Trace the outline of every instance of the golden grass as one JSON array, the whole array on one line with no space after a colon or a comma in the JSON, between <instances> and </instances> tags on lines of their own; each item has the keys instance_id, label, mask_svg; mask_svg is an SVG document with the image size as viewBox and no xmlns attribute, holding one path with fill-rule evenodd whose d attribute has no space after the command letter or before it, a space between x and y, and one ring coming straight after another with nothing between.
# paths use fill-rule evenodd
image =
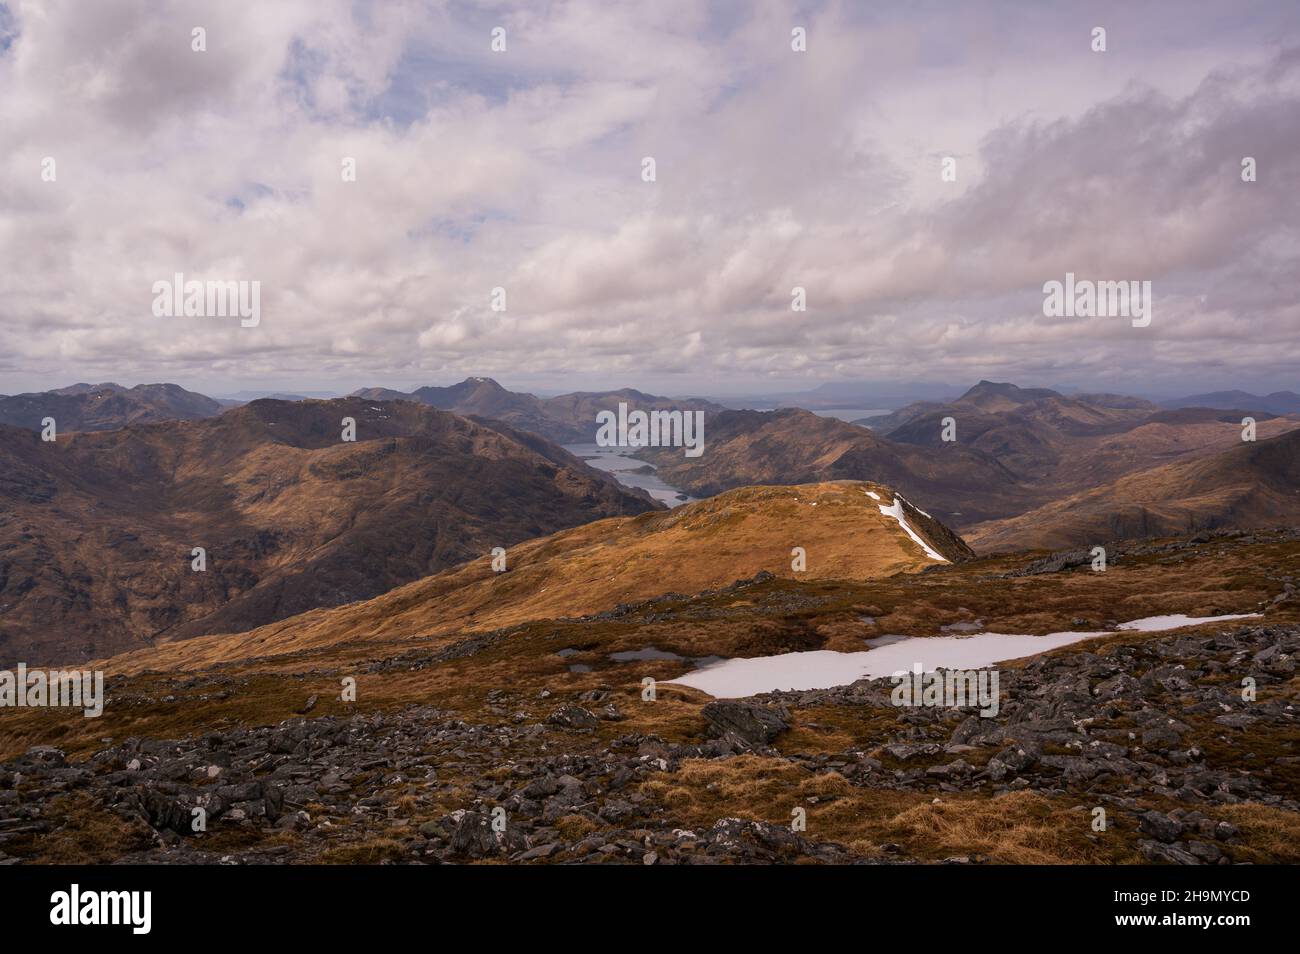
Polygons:
<instances>
[{"instance_id":1,"label":"golden grass","mask_svg":"<svg viewBox=\"0 0 1300 954\"><path fill-rule=\"evenodd\" d=\"M932 861L956 855L978 855L997 864L1139 863L1132 827L1112 824L1107 834L1091 832L1091 814L1063 801L1024 791L994 797L975 795L947 796L855 787L835 771L815 773L783 760L748 755L724 760L687 760L676 774L643 782L639 790L664 808L678 824L704 830L723 817L741 817L788 826L794 808L803 807L807 814L806 838L836 842L865 857L885 856L884 845L899 844L904 855Z\"/></svg>"},{"instance_id":2,"label":"golden grass","mask_svg":"<svg viewBox=\"0 0 1300 954\"><path fill-rule=\"evenodd\" d=\"M5 846L6 852L33 862L45 864L102 864L112 862L124 854L149 848L153 841L152 832L142 823L130 822L84 795L76 794L53 799L42 819L54 825L56 830L36 835L28 835L16 838Z\"/></svg>"},{"instance_id":3,"label":"golden grass","mask_svg":"<svg viewBox=\"0 0 1300 954\"><path fill-rule=\"evenodd\" d=\"M874 487L883 497L893 492L873 483L835 482L800 486L743 488L670 511L602 520L513 546L508 555L509 572L493 573L487 557L406 585L369 601L327 610L316 610L240 634L203 637L119 655L110 662L113 672L137 672L147 668L189 668L352 641L368 641L514 626L529 620L589 614L672 591L692 593L767 571L784 578L862 580L916 571L933 564L865 492ZM791 567L791 550L798 545L807 552L807 570L796 574Z\"/></svg>"},{"instance_id":4,"label":"golden grass","mask_svg":"<svg viewBox=\"0 0 1300 954\"><path fill-rule=\"evenodd\" d=\"M401 843L386 837L374 837L347 844L331 847L325 850L316 861L320 863L342 865L371 865L408 860L409 856Z\"/></svg>"},{"instance_id":5,"label":"golden grass","mask_svg":"<svg viewBox=\"0 0 1300 954\"><path fill-rule=\"evenodd\" d=\"M1300 864L1300 814L1269 806L1254 804L1239 804L1221 807L1213 813L1214 817L1235 824L1241 831L1243 845L1230 848L1236 861L1269 864Z\"/></svg>"},{"instance_id":6,"label":"golden grass","mask_svg":"<svg viewBox=\"0 0 1300 954\"><path fill-rule=\"evenodd\" d=\"M1107 833L1093 833L1091 812L1074 809L1058 800L1025 791L990 797L939 798L906 809L885 822L877 831L926 858L978 854L1000 864L1077 864L1136 863L1141 859L1132 848L1132 840L1113 824Z\"/></svg>"},{"instance_id":7,"label":"golden grass","mask_svg":"<svg viewBox=\"0 0 1300 954\"><path fill-rule=\"evenodd\" d=\"M554 827L566 842L574 842L599 829L599 824L588 818L578 815L567 815L557 819Z\"/></svg>"},{"instance_id":8,"label":"golden grass","mask_svg":"<svg viewBox=\"0 0 1300 954\"><path fill-rule=\"evenodd\" d=\"M270 724L296 716L309 694L320 696L312 716L394 708L415 701L454 710L466 718L499 721L486 702L491 690L506 690L508 713L521 709L536 719L593 687L609 686L627 721L601 724L599 739L641 730L675 741L699 741L705 728L697 712L706 696L664 683L691 670L690 661L610 662L608 653L653 646L685 656L753 656L811 649L861 650L864 638L885 633L936 634L945 623L978 619L994 631L1032 633L1069 629L1077 616L1094 623L1174 612L1202 615L1249 611L1278 590L1277 575L1300 574L1300 543L1264 543L1192 550L1184 562L1157 566L1155 558L1139 558L1101 573L1083 571L1010 579L991 577L1025 559L985 559L925 575L907 574L865 582L777 580L706 597L656 600L651 623L638 616L593 621L539 620L513 629L478 654L412 671L364 674L369 662L409 650L432 653L465 634L340 644L291 655L254 658L206 674L233 679L232 686L182 687L183 673L137 673L109 691L114 701L98 720L65 710L11 709L0 711L0 757L12 757L34 744L55 744L75 755L97 750L103 737L181 737L212 729ZM802 714L803 724L778 743L784 751L833 751L873 745L888 727L889 715L856 709ZM1268 606L1265 620L1282 623L1300 620L1300 600ZM339 699L340 679L347 674L358 680L358 702L348 706ZM1241 759L1241 750L1217 751L1213 727L1204 741L1211 758ZM1150 639L1149 633L1125 633L1103 638L1089 647ZM657 703L641 702L641 678L659 680ZM591 674L567 671L574 661L593 666ZM155 699L151 704L122 704L134 694ZM580 654L566 659L555 655L561 648L579 648ZM553 694L548 701L536 698L544 687Z\"/></svg>"}]
</instances>

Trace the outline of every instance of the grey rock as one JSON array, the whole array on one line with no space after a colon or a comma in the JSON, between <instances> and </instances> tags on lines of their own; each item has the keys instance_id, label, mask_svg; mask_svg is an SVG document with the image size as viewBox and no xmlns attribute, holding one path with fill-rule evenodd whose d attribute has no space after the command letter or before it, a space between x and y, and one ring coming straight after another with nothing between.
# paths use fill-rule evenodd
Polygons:
<instances>
[{"instance_id":1,"label":"grey rock","mask_svg":"<svg viewBox=\"0 0 1300 954\"><path fill-rule=\"evenodd\" d=\"M748 742L756 744L769 744L780 734L790 728L789 715L771 708L753 703L733 700L719 700L706 704L700 712L707 722L712 735L721 736L731 733Z\"/></svg>"}]
</instances>

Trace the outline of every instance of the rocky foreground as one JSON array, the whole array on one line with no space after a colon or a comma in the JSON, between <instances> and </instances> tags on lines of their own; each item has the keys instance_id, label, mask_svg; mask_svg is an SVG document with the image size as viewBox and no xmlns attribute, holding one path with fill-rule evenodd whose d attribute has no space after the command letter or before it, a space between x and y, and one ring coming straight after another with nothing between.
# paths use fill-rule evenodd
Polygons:
<instances>
[{"instance_id":1,"label":"rocky foreground","mask_svg":"<svg viewBox=\"0 0 1300 954\"><path fill-rule=\"evenodd\" d=\"M827 837L819 812L874 805L894 796L916 805L999 806L1027 791L1047 805L1067 805L1067 839L1103 845L1113 838L1116 859L1183 864L1283 860L1267 832L1295 832L1300 824L1300 719L1296 675L1300 625L1236 627L1154 637L1127 633L1092 651L1068 649L1001 671L1002 705L996 717L982 718L974 709L893 707L888 678L819 691L778 693L702 706L699 744L670 743L636 731L602 744L595 729L628 719L631 705L655 705L599 688L575 697L494 692L494 724L472 724L427 705L344 717L296 718L268 727L216 732L182 740L128 739L71 764L57 747L38 746L0 767L0 861L115 861L139 863L462 862L482 860L561 863L884 862L985 860L978 851L937 856L921 843ZM770 780L795 772L802 782L702 823L679 816L676 793L719 789L717 779L761 771ZM814 731L826 715L872 725L872 742L836 752L795 751L793 733ZM1244 806L1267 815L1267 824L1248 832L1227 815ZM791 830L792 806L806 808L806 830ZM1246 677L1254 681L1255 701L1242 699Z\"/></svg>"}]
</instances>

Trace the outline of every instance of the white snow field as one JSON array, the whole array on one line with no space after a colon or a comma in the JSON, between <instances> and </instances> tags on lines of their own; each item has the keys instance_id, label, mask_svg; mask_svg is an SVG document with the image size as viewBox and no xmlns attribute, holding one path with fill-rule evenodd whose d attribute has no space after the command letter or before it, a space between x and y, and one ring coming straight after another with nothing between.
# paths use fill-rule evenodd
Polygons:
<instances>
[{"instance_id":1,"label":"white snow field","mask_svg":"<svg viewBox=\"0 0 1300 954\"><path fill-rule=\"evenodd\" d=\"M1041 636L1003 634L987 632L965 636L912 637L862 652L843 653L829 650L789 653L764 657L730 659L708 665L670 682L695 688L717 698L737 698L770 691L815 689L846 685L863 678L876 678L911 669L918 662L926 672L936 669L978 669L1001 661L1022 658L1098 636L1112 635L1115 631L1057 632ZM1173 615L1144 618L1119 625L1118 630L1158 631L1205 623L1222 622L1259 617L1257 613L1204 617Z\"/></svg>"}]
</instances>

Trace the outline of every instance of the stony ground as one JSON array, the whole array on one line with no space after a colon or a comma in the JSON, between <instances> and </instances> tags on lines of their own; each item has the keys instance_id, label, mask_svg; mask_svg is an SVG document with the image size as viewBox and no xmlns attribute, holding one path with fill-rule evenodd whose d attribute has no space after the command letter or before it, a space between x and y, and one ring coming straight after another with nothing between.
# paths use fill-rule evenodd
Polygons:
<instances>
[{"instance_id":1,"label":"stony ground","mask_svg":"<svg viewBox=\"0 0 1300 954\"><path fill-rule=\"evenodd\" d=\"M381 862L439 863L476 861L633 863L1030 861L1207 864L1300 860L1300 681L1295 677L1300 625L1204 627L1170 635L1123 634L1085 651L1073 647L1001 671L1002 709L990 719L972 709L894 707L887 678L812 692L788 692L702 705L695 742L668 741L637 728L639 699L600 686L575 694L499 689L489 694L488 718L469 720L424 704L349 715L306 715L259 728L229 728L176 740L129 738L70 761L59 748L43 744L0 766L0 861L200 863ZM834 752L804 740L847 726L860 741ZM194 691L220 693L227 678L214 672L190 679ZM492 641L462 643L454 653L471 657ZM1242 679L1255 682L1255 701L1243 701ZM118 688L112 705L131 706L130 692ZM206 831L193 831L198 808L206 815Z\"/></svg>"}]
</instances>

